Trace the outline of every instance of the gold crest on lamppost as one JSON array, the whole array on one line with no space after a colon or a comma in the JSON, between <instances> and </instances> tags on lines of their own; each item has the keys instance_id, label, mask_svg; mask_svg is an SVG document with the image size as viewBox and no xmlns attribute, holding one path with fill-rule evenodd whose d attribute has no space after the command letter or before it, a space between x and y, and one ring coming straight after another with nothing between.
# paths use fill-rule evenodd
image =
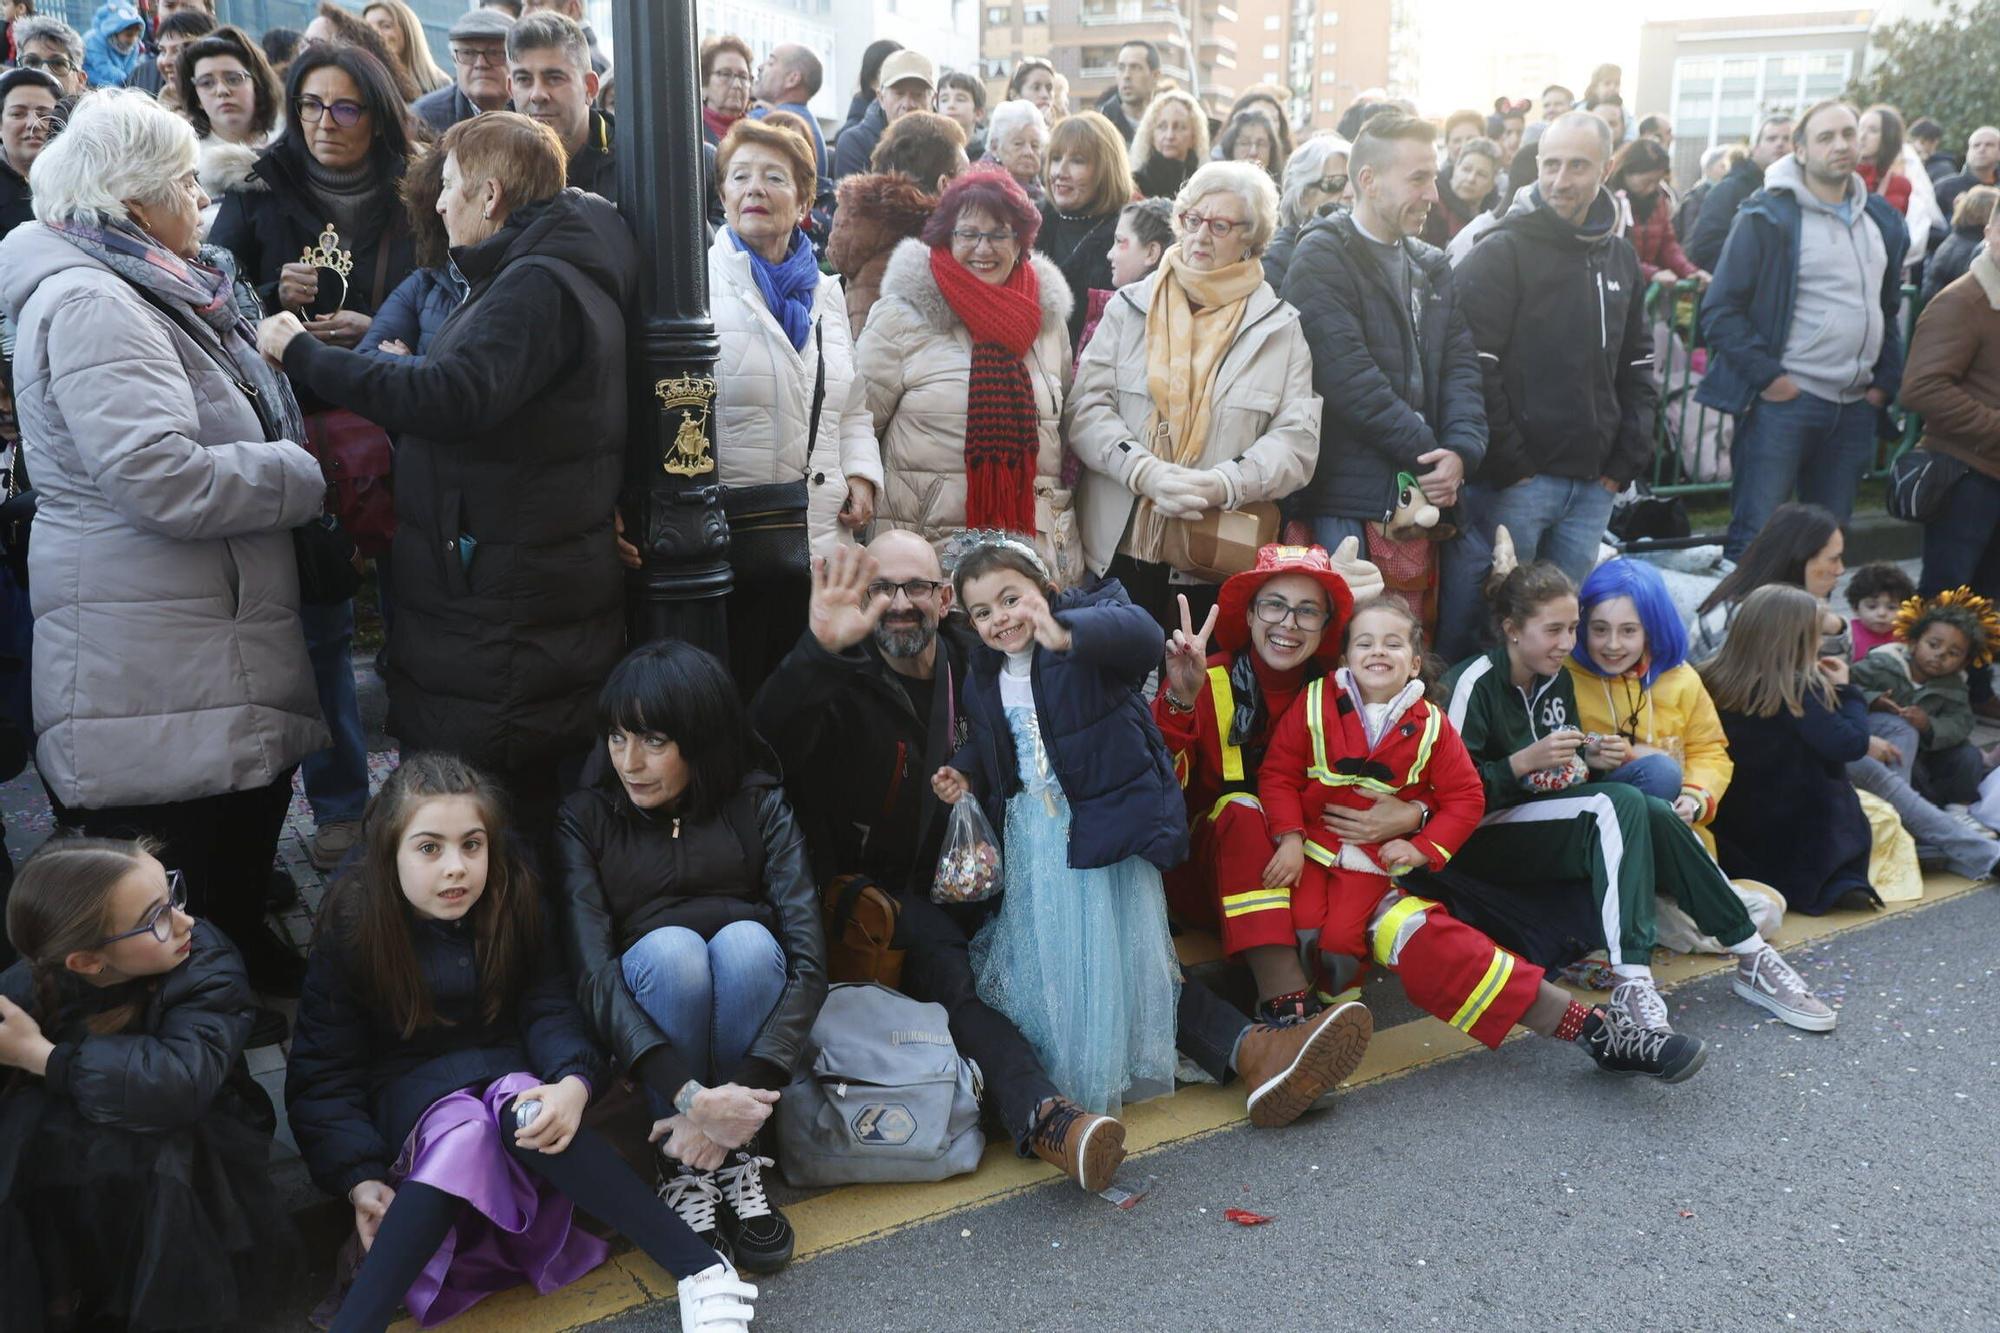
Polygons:
<instances>
[{"instance_id":1,"label":"gold crest on lamppost","mask_svg":"<svg viewBox=\"0 0 2000 1333\"><path fill-rule=\"evenodd\" d=\"M710 417L715 390L714 376L693 376L684 373L676 378L656 380L655 392L662 404L662 412L679 412L679 424L662 463L664 472L688 478L715 471L715 462L706 430Z\"/></svg>"}]
</instances>

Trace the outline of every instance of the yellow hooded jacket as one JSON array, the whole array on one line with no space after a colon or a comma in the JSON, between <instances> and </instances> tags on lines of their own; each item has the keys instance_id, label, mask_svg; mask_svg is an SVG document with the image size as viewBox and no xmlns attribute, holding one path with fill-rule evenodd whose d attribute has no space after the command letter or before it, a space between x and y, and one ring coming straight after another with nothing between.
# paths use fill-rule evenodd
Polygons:
<instances>
[{"instance_id":1,"label":"yellow hooded jacket","mask_svg":"<svg viewBox=\"0 0 2000 1333\"><path fill-rule=\"evenodd\" d=\"M1683 662L1662 674L1648 691L1640 687L1643 670L1616 677L1601 677L1573 660L1568 664L1578 708L1579 726L1588 733L1632 735L1637 744L1659 748L1681 763L1683 790L1702 803L1694 828L1712 856L1716 846L1707 828L1734 772L1724 732L1714 705L1697 672Z\"/></svg>"}]
</instances>

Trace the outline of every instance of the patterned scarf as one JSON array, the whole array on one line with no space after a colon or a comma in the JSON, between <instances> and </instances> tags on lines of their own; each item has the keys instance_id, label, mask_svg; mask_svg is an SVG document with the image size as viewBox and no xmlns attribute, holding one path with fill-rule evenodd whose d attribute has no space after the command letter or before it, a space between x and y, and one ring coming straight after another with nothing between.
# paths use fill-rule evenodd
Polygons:
<instances>
[{"instance_id":1,"label":"patterned scarf","mask_svg":"<svg viewBox=\"0 0 2000 1333\"><path fill-rule=\"evenodd\" d=\"M790 249L784 260L774 263L748 244L730 228L731 240L748 256L752 276L769 310L776 319L796 350L802 350L811 329L811 312L822 276L811 245L803 230L795 228L790 239Z\"/></svg>"},{"instance_id":2,"label":"patterned scarf","mask_svg":"<svg viewBox=\"0 0 2000 1333\"><path fill-rule=\"evenodd\" d=\"M100 224L70 222L49 224L49 228L129 282L183 314L177 325L192 335L205 331L211 337L204 350L255 392L254 405L269 434L303 445L306 439L304 421L287 379L256 351L253 331L234 302L235 261L227 250L204 244L193 261L174 254L128 219Z\"/></svg>"},{"instance_id":3,"label":"patterned scarf","mask_svg":"<svg viewBox=\"0 0 2000 1333\"><path fill-rule=\"evenodd\" d=\"M991 285L970 272L944 248L931 249L930 269L948 305L966 326L973 340L964 447L967 476L966 526L1029 534L1036 532L1034 491L1039 445L1039 421L1034 390L1024 359L1039 335L1042 319L1038 280L1031 261L1019 259L1005 283Z\"/></svg>"},{"instance_id":4,"label":"patterned scarf","mask_svg":"<svg viewBox=\"0 0 2000 1333\"><path fill-rule=\"evenodd\" d=\"M1167 461L1186 467L1197 466L1208 446L1214 385L1219 367L1241 326L1249 297L1264 280L1260 261L1253 258L1207 272L1189 269L1178 246L1169 249L1161 264L1147 313L1145 335L1147 385L1153 404L1154 429L1164 426L1167 432ZM1148 500L1140 499L1132 531L1130 553L1141 560L1157 560L1166 521Z\"/></svg>"}]
</instances>

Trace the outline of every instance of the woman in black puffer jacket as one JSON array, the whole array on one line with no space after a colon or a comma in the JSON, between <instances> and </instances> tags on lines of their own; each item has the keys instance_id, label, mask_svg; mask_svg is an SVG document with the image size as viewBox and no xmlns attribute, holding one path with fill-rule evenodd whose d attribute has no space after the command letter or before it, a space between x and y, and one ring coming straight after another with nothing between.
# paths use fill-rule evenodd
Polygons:
<instances>
[{"instance_id":1,"label":"woman in black puffer jacket","mask_svg":"<svg viewBox=\"0 0 2000 1333\"><path fill-rule=\"evenodd\" d=\"M557 844L571 964L595 1036L641 1081L660 1117L664 1194L703 1239L731 1249L740 1268L768 1273L790 1261L793 1228L764 1198L759 1169L770 1163L730 1119L762 1120L800 1062L826 990L825 951L816 890L803 838L775 775L776 765L753 736L733 682L716 658L683 642L667 641L636 650L613 671L599 698L599 725L606 740L585 769L585 787L566 799L557 823Z\"/></svg>"}]
</instances>

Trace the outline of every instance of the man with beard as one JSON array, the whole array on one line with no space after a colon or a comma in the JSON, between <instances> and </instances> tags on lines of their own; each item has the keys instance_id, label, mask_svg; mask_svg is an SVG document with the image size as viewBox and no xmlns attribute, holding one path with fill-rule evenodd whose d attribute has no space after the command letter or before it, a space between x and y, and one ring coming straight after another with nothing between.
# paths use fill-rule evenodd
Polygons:
<instances>
[{"instance_id":1,"label":"man with beard","mask_svg":"<svg viewBox=\"0 0 2000 1333\"><path fill-rule=\"evenodd\" d=\"M788 791L822 885L843 873L862 873L899 901L895 947L906 950L901 988L914 998L944 1006L956 1046L980 1066L992 1111L1022 1154L1038 1156L1093 1192L1106 1187L1124 1155L1122 1123L1083 1111L1059 1093L1021 1032L976 994L967 943L1002 900L944 907L930 901L930 888L948 819L928 780L960 747L967 726L958 699L977 640L962 624L946 619L953 595L932 546L915 533L889 530L864 550L842 546L814 570L808 629L755 697L751 721L780 757ZM1180 1049L1221 1083L1240 1073L1258 1124L1283 1124L1331 1089L1353 1066L1339 1057L1352 1033L1329 1021L1337 1011L1283 1028L1254 1023L1190 978L1181 985L1177 1038Z\"/></svg>"}]
</instances>

